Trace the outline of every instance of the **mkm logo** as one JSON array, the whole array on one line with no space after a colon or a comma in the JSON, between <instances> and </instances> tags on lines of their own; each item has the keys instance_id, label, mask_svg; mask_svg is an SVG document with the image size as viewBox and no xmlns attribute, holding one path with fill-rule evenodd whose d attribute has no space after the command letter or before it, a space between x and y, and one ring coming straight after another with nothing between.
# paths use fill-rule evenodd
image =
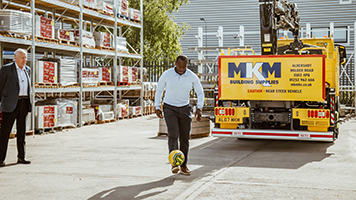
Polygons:
<instances>
[{"instance_id":1,"label":"mkm logo","mask_svg":"<svg viewBox=\"0 0 356 200\"><path fill-rule=\"evenodd\" d=\"M230 78L234 78L235 74L235 72L237 76L240 72L240 77L243 78L253 78L253 75L257 76L256 77L263 86L267 86L267 87L271 86L269 82L265 79L269 77L269 74L273 74L274 71L274 77L277 78L281 78L281 64L282 63L278 62L273 63L272 68L271 65L267 62L256 62L254 66L252 62L248 62L244 63L244 62L239 63L238 67L235 66L237 65L233 62L229 62L228 65L228 77ZM262 68L261 72L260 68Z\"/></svg>"}]
</instances>

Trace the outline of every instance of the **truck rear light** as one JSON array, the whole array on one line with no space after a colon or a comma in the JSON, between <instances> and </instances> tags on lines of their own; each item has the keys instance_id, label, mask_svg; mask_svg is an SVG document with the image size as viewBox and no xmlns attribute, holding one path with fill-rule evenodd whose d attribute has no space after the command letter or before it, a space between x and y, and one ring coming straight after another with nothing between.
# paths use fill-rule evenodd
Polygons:
<instances>
[{"instance_id":1,"label":"truck rear light","mask_svg":"<svg viewBox=\"0 0 356 200\"><path fill-rule=\"evenodd\" d=\"M319 117L318 116L318 111L316 110L315 109L314 114L315 118Z\"/></svg>"},{"instance_id":2,"label":"truck rear light","mask_svg":"<svg viewBox=\"0 0 356 200\"><path fill-rule=\"evenodd\" d=\"M308 118L312 117L311 116L311 112L312 111L308 110Z\"/></svg>"},{"instance_id":3,"label":"truck rear light","mask_svg":"<svg viewBox=\"0 0 356 200\"><path fill-rule=\"evenodd\" d=\"M326 118L329 118L329 111L326 111Z\"/></svg>"},{"instance_id":4,"label":"truck rear light","mask_svg":"<svg viewBox=\"0 0 356 200\"><path fill-rule=\"evenodd\" d=\"M219 109L217 107L215 110L215 115L217 116L219 113Z\"/></svg>"},{"instance_id":5,"label":"truck rear light","mask_svg":"<svg viewBox=\"0 0 356 200\"><path fill-rule=\"evenodd\" d=\"M232 109L232 115L234 116L235 115L234 111L236 110L234 109Z\"/></svg>"}]
</instances>

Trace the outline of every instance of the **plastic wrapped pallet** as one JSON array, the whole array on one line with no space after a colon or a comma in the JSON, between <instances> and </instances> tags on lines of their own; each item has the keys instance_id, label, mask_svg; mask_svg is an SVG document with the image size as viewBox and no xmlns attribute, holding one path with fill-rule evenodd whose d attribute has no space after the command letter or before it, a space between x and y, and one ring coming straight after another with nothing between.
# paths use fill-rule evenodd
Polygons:
<instances>
[{"instance_id":1,"label":"plastic wrapped pallet","mask_svg":"<svg viewBox=\"0 0 356 200\"><path fill-rule=\"evenodd\" d=\"M95 48L95 42L94 38L93 33L88 31L82 30L82 38L83 46L89 48ZM80 44L80 30L73 30L74 34L75 41L79 44Z\"/></svg>"},{"instance_id":2,"label":"plastic wrapped pallet","mask_svg":"<svg viewBox=\"0 0 356 200\"><path fill-rule=\"evenodd\" d=\"M36 73L35 82L38 83L58 83L58 64L57 62L41 61L36 61Z\"/></svg>"},{"instance_id":3,"label":"plastic wrapped pallet","mask_svg":"<svg viewBox=\"0 0 356 200\"><path fill-rule=\"evenodd\" d=\"M128 7L129 9L129 2L126 0L118 0L118 17L123 18L129 18Z\"/></svg>"},{"instance_id":4,"label":"plastic wrapped pallet","mask_svg":"<svg viewBox=\"0 0 356 200\"><path fill-rule=\"evenodd\" d=\"M118 118L128 117L129 115L129 100L118 100L117 103L116 107L117 111Z\"/></svg>"},{"instance_id":5,"label":"plastic wrapped pallet","mask_svg":"<svg viewBox=\"0 0 356 200\"><path fill-rule=\"evenodd\" d=\"M113 9L113 5L110 3L104 1L101 1L97 2L97 7L99 11L102 11L107 14L113 15L114 13Z\"/></svg>"},{"instance_id":6,"label":"plastic wrapped pallet","mask_svg":"<svg viewBox=\"0 0 356 200\"><path fill-rule=\"evenodd\" d=\"M131 20L137 21L141 21L141 15L139 10L131 8L129 8L129 16Z\"/></svg>"},{"instance_id":7,"label":"plastic wrapped pallet","mask_svg":"<svg viewBox=\"0 0 356 200\"><path fill-rule=\"evenodd\" d=\"M134 83L138 81L138 68L136 67L131 67L130 69L131 77L130 82Z\"/></svg>"},{"instance_id":8,"label":"plastic wrapped pallet","mask_svg":"<svg viewBox=\"0 0 356 200\"><path fill-rule=\"evenodd\" d=\"M111 45L111 37L110 33L100 32L94 32L94 35L96 47L109 47L110 49Z\"/></svg>"},{"instance_id":9,"label":"plastic wrapped pallet","mask_svg":"<svg viewBox=\"0 0 356 200\"><path fill-rule=\"evenodd\" d=\"M115 50L123 52L128 52L128 50L126 46L127 45L126 38L124 37L117 37L117 49ZM112 47L116 46L114 44L114 40L112 40Z\"/></svg>"},{"instance_id":10,"label":"plastic wrapped pallet","mask_svg":"<svg viewBox=\"0 0 356 200\"><path fill-rule=\"evenodd\" d=\"M93 108L89 107L90 108L84 108L83 106L82 113L82 123L86 123L93 122L96 120L95 117L95 112Z\"/></svg>"},{"instance_id":11,"label":"plastic wrapped pallet","mask_svg":"<svg viewBox=\"0 0 356 200\"><path fill-rule=\"evenodd\" d=\"M40 36L41 37L54 39L55 31L54 27L55 23L54 23L53 19L48 18L36 15L36 21L35 34L36 36Z\"/></svg>"},{"instance_id":12,"label":"plastic wrapped pallet","mask_svg":"<svg viewBox=\"0 0 356 200\"><path fill-rule=\"evenodd\" d=\"M96 8L97 4L97 0L83 0L83 5L88 7L95 8ZM79 1L81 0L74 0L74 3L74 4L79 5ZM66 0L72 2L73 0Z\"/></svg>"},{"instance_id":13,"label":"plastic wrapped pallet","mask_svg":"<svg viewBox=\"0 0 356 200\"><path fill-rule=\"evenodd\" d=\"M142 115L142 107L140 106L129 106L129 115L131 116L135 116Z\"/></svg>"},{"instance_id":14,"label":"plastic wrapped pallet","mask_svg":"<svg viewBox=\"0 0 356 200\"><path fill-rule=\"evenodd\" d=\"M106 120L110 120L115 119L114 116L114 112L112 111L108 111L110 112L99 112L98 120L102 121Z\"/></svg>"},{"instance_id":15,"label":"plastic wrapped pallet","mask_svg":"<svg viewBox=\"0 0 356 200\"><path fill-rule=\"evenodd\" d=\"M127 83L129 82L131 74L129 74L129 67L127 66L119 66L118 75L118 82Z\"/></svg>"},{"instance_id":16,"label":"plastic wrapped pallet","mask_svg":"<svg viewBox=\"0 0 356 200\"><path fill-rule=\"evenodd\" d=\"M77 127L77 108L78 104L76 100L72 99L58 98L57 100L58 118L57 122L57 126L62 127L70 126L73 127Z\"/></svg>"},{"instance_id":17,"label":"plastic wrapped pallet","mask_svg":"<svg viewBox=\"0 0 356 200\"><path fill-rule=\"evenodd\" d=\"M109 67L103 67L99 68L99 82L111 82L111 68Z\"/></svg>"},{"instance_id":18,"label":"plastic wrapped pallet","mask_svg":"<svg viewBox=\"0 0 356 200\"><path fill-rule=\"evenodd\" d=\"M59 75L58 80L59 78L59 83L63 86L65 86L72 85L77 83L77 67L76 62L75 60L67 59L60 59Z\"/></svg>"},{"instance_id":19,"label":"plastic wrapped pallet","mask_svg":"<svg viewBox=\"0 0 356 200\"><path fill-rule=\"evenodd\" d=\"M16 10L12 10L4 9L5 10L0 10L0 31L6 31L10 33L16 34L24 36L30 36L32 33L32 14L30 13L20 11Z\"/></svg>"},{"instance_id":20,"label":"plastic wrapped pallet","mask_svg":"<svg viewBox=\"0 0 356 200\"><path fill-rule=\"evenodd\" d=\"M89 86L96 86L99 81L99 69L97 68L83 68L82 71L82 81L84 85Z\"/></svg>"},{"instance_id":21,"label":"plastic wrapped pallet","mask_svg":"<svg viewBox=\"0 0 356 200\"><path fill-rule=\"evenodd\" d=\"M58 114L57 105L45 105L41 106L36 106L36 129L41 129L57 127L57 116Z\"/></svg>"},{"instance_id":22,"label":"plastic wrapped pallet","mask_svg":"<svg viewBox=\"0 0 356 200\"><path fill-rule=\"evenodd\" d=\"M55 33L56 35L56 39L64 40L73 41L74 41L74 32L61 29L56 29Z\"/></svg>"}]
</instances>

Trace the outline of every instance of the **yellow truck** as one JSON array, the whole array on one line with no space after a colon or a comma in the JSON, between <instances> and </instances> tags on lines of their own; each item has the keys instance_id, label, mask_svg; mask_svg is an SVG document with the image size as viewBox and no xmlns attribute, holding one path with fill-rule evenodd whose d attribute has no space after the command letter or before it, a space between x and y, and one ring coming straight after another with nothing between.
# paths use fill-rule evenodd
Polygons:
<instances>
[{"instance_id":1,"label":"yellow truck","mask_svg":"<svg viewBox=\"0 0 356 200\"><path fill-rule=\"evenodd\" d=\"M292 39L276 39L277 44L270 44L262 39L262 55L219 55L219 85L216 105L214 109L215 125L212 131L212 136L260 139L274 139L320 141L332 142L338 137L339 89L339 67L345 56L345 48L339 45L335 45L332 38L310 38L300 39L296 37ZM237 49L229 51L247 51L245 50Z\"/></svg>"}]
</instances>

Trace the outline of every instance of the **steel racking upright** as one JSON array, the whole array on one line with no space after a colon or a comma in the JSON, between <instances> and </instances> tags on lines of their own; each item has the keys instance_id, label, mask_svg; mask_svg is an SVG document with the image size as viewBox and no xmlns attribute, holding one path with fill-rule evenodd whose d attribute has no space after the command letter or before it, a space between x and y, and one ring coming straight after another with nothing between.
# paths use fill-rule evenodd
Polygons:
<instances>
[{"instance_id":1,"label":"steel racking upright","mask_svg":"<svg viewBox=\"0 0 356 200\"><path fill-rule=\"evenodd\" d=\"M115 105L117 101L118 91L131 90L141 90L140 101L142 107L143 99L142 85L130 86L122 86L118 87L117 82L117 60L121 58L134 58L140 60L141 83L142 83L143 59L142 51L143 47L143 2L140 0L141 23L137 23L122 19L117 17L117 0L114 0L114 16L107 15L99 13L93 10L84 9L83 0L79 0L79 5L77 5L57 0L14 0L8 1L0 0L0 5L6 4L6 8L10 9L30 11L32 14L32 35L30 39L13 37L7 37L0 34L1 65L2 67L2 55L3 49L14 50L21 47L31 51L30 61L32 69L32 82L31 86L32 92L31 97L34 108L35 104L35 98L37 93L63 93L74 92L79 93L79 115L78 120L80 128L82 125L82 105L84 92L93 92L108 91L112 92L114 112L117 117L116 112ZM63 56L74 55L74 58L79 57L80 64L77 72L81 75L85 56L96 57L106 57L113 58L113 72L114 86L102 87L83 87L82 80L82 76L79 76L79 87L67 88L35 88L35 63L36 53L46 54L48 52L52 52L52 56L59 55ZM56 22L60 19L72 21L79 26L80 35L82 35L83 23L90 21L91 31L93 31L92 26L104 26L112 28L114 33L110 33L114 38L114 51L107 51L96 49L84 48L80 37L80 47L36 41L35 30L35 14L49 13L53 16L52 17ZM133 54L131 53L117 52L116 37L121 35L121 31L118 36L117 30L120 26L130 26L136 28L140 28L141 46L140 50L141 54L137 53ZM32 113L32 130L34 130L35 110Z\"/></svg>"}]
</instances>

